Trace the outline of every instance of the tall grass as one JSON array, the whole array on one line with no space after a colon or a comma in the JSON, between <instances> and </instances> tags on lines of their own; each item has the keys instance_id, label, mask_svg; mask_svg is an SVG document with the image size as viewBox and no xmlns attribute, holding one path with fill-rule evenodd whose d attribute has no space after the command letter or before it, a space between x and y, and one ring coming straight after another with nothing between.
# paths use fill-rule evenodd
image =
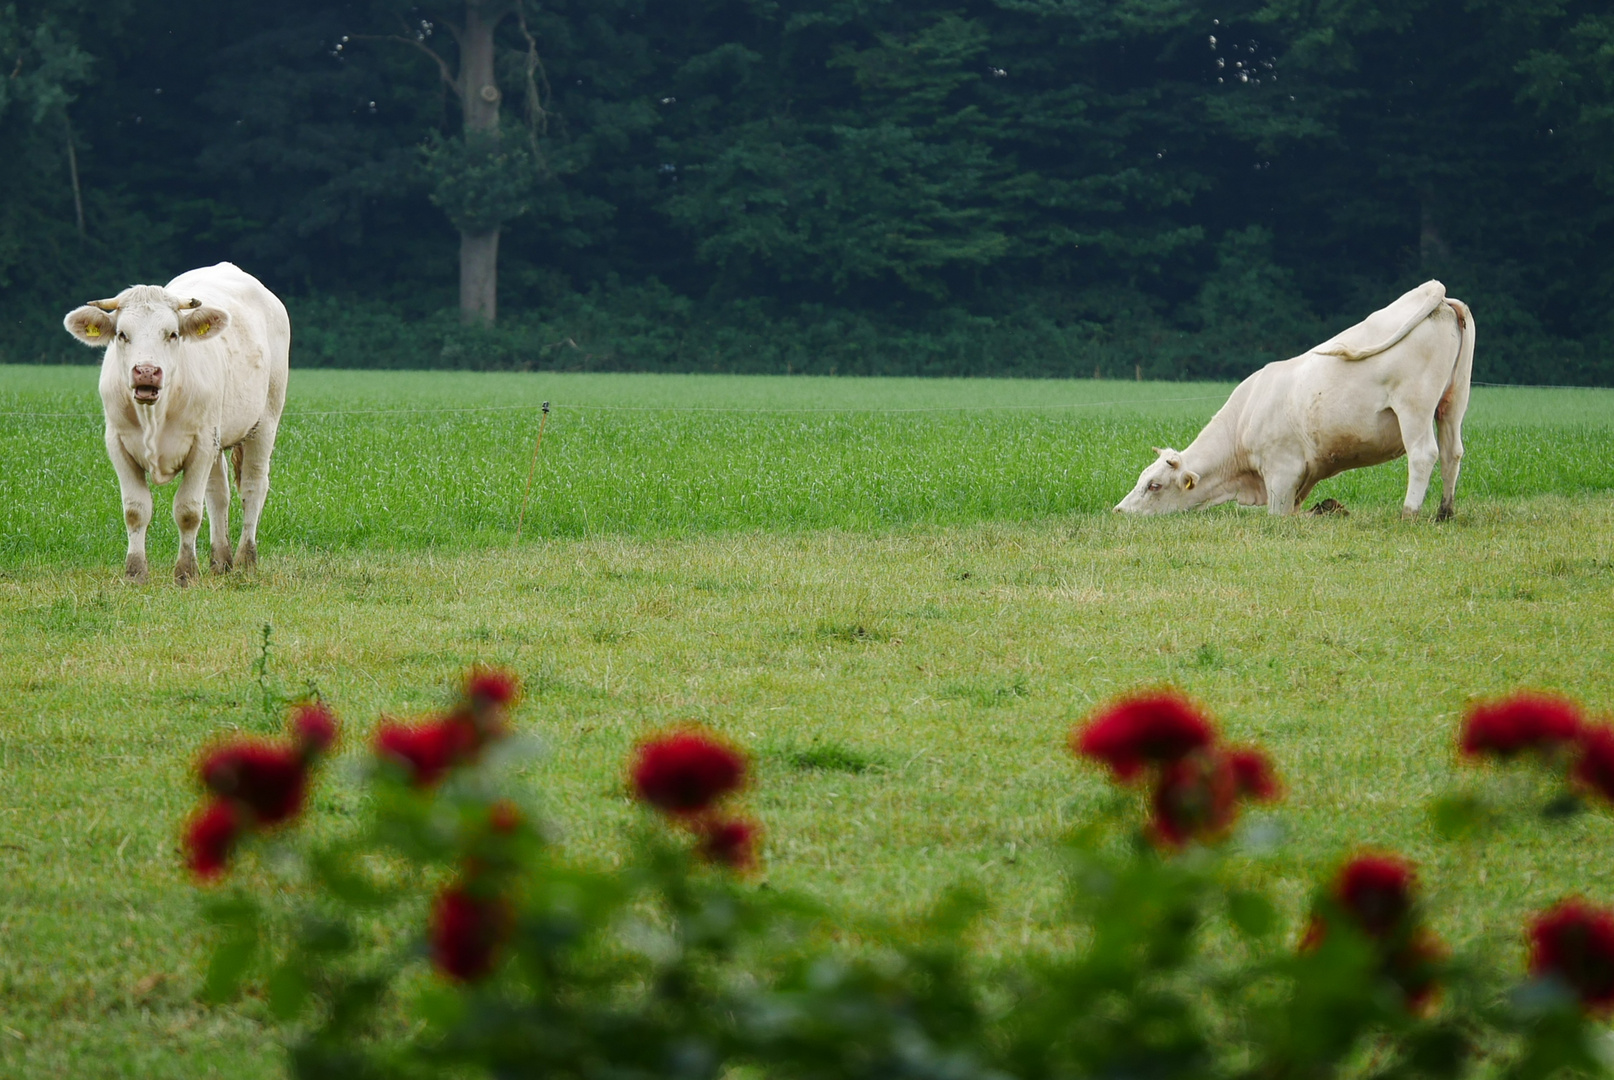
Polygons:
<instances>
[{"instance_id":1,"label":"tall grass","mask_svg":"<svg viewBox=\"0 0 1614 1080\"><path fill-rule=\"evenodd\" d=\"M265 548L464 549L509 543L515 531L543 399L552 401L523 535L532 539L597 535L667 536L740 531L832 528L859 531L988 520L1016 521L1109 508L1128 490L1156 445L1184 446L1226 397L1226 385L1111 382L530 374L296 372L274 463L273 490L261 534ZM102 449L93 368L0 368L0 534L0 560L91 564L116 560L124 545L117 486ZM1460 500L1590 492L1614 486L1601 455L1614 424L1614 391L1481 390L1471 408ZM1355 504L1394 504L1405 487L1405 467L1394 464L1337 477L1315 493ZM167 490L159 498L153 552L171 539Z\"/></svg>"}]
</instances>

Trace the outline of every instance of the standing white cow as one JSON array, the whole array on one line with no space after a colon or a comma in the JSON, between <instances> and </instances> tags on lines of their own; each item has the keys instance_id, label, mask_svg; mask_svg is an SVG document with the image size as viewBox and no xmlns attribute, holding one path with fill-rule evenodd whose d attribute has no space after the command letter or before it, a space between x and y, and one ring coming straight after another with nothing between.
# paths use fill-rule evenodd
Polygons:
<instances>
[{"instance_id":1,"label":"standing white cow","mask_svg":"<svg viewBox=\"0 0 1614 1080\"><path fill-rule=\"evenodd\" d=\"M1190 445L1181 452L1157 448L1157 460L1144 469L1134 489L1114 509L1120 512L1159 514L1235 501L1245 505L1265 504L1273 515L1293 514L1316 483L1345 470L1374 465L1408 455L1408 480L1403 517L1418 514L1438 458L1444 488L1437 521L1451 517L1463 447L1460 428L1469 399L1475 332L1473 317L1465 303L1446 296L1442 282L1429 281L1342 333L1302 355L1269 364L1245 379Z\"/></svg>"},{"instance_id":2,"label":"standing white cow","mask_svg":"<svg viewBox=\"0 0 1614 1080\"><path fill-rule=\"evenodd\" d=\"M172 507L181 542L174 573L177 584L188 585L198 576L196 544L205 492L213 572L226 572L233 566L228 537L229 491L226 451L232 451L243 507L243 522L234 563L248 569L256 564L256 529L267 493L269 467L287 387L291 325L284 305L260 282L231 263L184 272L164 286L133 285L113 299L93 302L67 314L64 327L83 343L106 349L99 386L105 413L105 445L120 482L128 540L125 576L138 582L147 579L145 540L153 505L150 485L164 484L183 473Z\"/></svg>"}]
</instances>

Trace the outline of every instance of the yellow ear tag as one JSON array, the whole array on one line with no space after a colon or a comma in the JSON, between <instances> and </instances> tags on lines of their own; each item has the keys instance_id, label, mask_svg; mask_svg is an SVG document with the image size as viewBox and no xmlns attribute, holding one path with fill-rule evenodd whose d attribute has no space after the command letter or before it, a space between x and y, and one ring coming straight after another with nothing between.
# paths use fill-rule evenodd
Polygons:
<instances>
[{"instance_id":1,"label":"yellow ear tag","mask_svg":"<svg viewBox=\"0 0 1614 1080\"><path fill-rule=\"evenodd\" d=\"M205 336L211 330L211 324L207 322L202 322L196 328L196 334L199 338Z\"/></svg>"},{"instance_id":2,"label":"yellow ear tag","mask_svg":"<svg viewBox=\"0 0 1614 1080\"><path fill-rule=\"evenodd\" d=\"M97 325L92 323L85 326L85 335L93 338L101 336L102 332L101 328Z\"/></svg>"}]
</instances>

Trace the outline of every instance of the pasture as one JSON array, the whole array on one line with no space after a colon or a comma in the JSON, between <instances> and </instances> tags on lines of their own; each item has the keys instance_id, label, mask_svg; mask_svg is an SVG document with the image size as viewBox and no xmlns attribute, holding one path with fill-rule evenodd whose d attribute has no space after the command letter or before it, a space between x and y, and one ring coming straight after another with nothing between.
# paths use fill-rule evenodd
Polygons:
<instances>
[{"instance_id":1,"label":"pasture","mask_svg":"<svg viewBox=\"0 0 1614 1080\"><path fill-rule=\"evenodd\" d=\"M276 729L264 698L315 684L345 719L351 751L380 716L429 710L468 663L508 664L528 685L521 718L548 751L529 771L577 857L609 862L636 811L621 793L622 758L641 732L697 718L751 748L759 774L748 804L768 828L765 881L871 910L916 909L952 881L977 881L997 902L979 937L985 959L1046 945L1060 885L1055 839L1109 801L1108 785L1064 750L1069 726L1104 698L1141 683L1171 681L1208 703L1232 737L1269 748L1290 791L1271 814L1285 841L1245 860L1293 900L1357 843L1393 846L1419 861L1440 933L1460 949L1484 940L1512 947L1521 914L1571 892L1614 901L1610 817L1591 813L1556 827L1520 820L1481 850L1437 843L1426 820L1427 800L1470 778L1452 762L1452 732L1467 700L1525 684L1565 690L1602 712L1614 707L1614 474L1607 465L1614 392L1477 389L1464 432L1469 451L1453 522L1400 522L1401 462L1332 479L1313 494L1343 500L1351 516L1278 520L1233 508L1147 521L1108 513L1158 445L1187 443L1229 390L1212 385L625 376L295 373L254 575L208 576L184 593L167 581L175 541L164 488L151 533L153 585L125 587L117 487L101 448L93 369L0 368L0 1038L4 1075L280 1076L273 1035L258 997L211 1009L194 1003L204 945L174 836L195 795L187 775L196 747L220 731ZM314 828L356 811L350 778L333 769L314 804ZM543 399L553 400L521 544L513 536Z\"/></svg>"}]
</instances>

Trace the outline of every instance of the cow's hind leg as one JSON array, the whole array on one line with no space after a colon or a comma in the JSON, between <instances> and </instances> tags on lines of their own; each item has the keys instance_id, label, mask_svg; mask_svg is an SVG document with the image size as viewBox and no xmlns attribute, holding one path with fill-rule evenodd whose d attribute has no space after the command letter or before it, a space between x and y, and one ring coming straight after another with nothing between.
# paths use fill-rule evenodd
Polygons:
<instances>
[{"instance_id":1,"label":"cow's hind leg","mask_svg":"<svg viewBox=\"0 0 1614 1080\"><path fill-rule=\"evenodd\" d=\"M1436 520L1450 519L1454 510L1455 494L1463 451L1461 428L1469 400L1476 329L1471 311L1462 301L1447 297L1447 303L1455 314L1459 336L1457 357L1448 386L1436 410L1435 417L1443 486L1442 501Z\"/></svg>"},{"instance_id":2,"label":"cow's hind leg","mask_svg":"<svg viewBox=\"0 0 1614 1080\"><path fill-rule=\"evenodd\" d=\"M153 510L153 500L144 470L125 450L121 442L115 434L108 432L105 440L110 459L119 478L128 542L124 577L133 582L142 583L147 580L146 534Z\"/></svg>"},{"instance_id":3,"label":"cow's hind leg","mask_svg":"<svg viewBox=\"0 0 1614 1080\"><path fill-rule=\"evenodd\" d=\"M1464 451L1460 428L1460 420L1455 423L1445 420L1437 421L1437 436L1441 477L1443 486L1441 503L1437 515L1437 520L1443 521L1453 517L1457 483Z\"/></svg>"},{"instance_id":4,"label":"cow's hind leg","mask_svg":"<svg viewBox=\"0 0 1614 1080\"><path fill-rule=\"evenodd\" d=\"M241 446L241 464L238 483L243 509L242 526L235 557L236 565L244 569L255 568L257 559L256 546L256 532L258 523L269 489L269 467L277 432L277 423L266 418Z\"/></svg>"},{"instance_id":5,"label":"cow's hind leg","mask_svg":"<svg viewBox=\"0 0 1614 1080\"><path fill-rule=\"evenodd\" d=\"M187 587L200 576L196 553L196 543L202 517L204 495L209 484L213 465L210 456L194 450L183 466L183 474L174 498L173 515L180 537L180 548L174 571L175 583Z\"/></svg>"},{"instance_id":6,"label":"cow's hind leg","mask_svg":"<svg viewBox=\"0 0 1614 1080\"><path fill-rule=\"evenodd\" d=\"M232 568L232 557L229 539L229 511L230 493L228 477L228 465L226 455L221 453L213 464L208 480L205 498L210 538L210 568L215 573L226 573Z\"/></svg>"},{"instance_id":7,"label":"cow's hind leg","mask_svg":"<svg viewBox=\"0 0 1614 1080\"><path fill-rule=\"evenodd\" d=\"M1440 453L1431 423L1426 412L1421 420L1416 417L1417 410L1408 410L1407 414L1397 414L1408 466L1408 484L1403 509L1403 518L1416 517L1420 511Z\"/></svg>"}]
</instances>

